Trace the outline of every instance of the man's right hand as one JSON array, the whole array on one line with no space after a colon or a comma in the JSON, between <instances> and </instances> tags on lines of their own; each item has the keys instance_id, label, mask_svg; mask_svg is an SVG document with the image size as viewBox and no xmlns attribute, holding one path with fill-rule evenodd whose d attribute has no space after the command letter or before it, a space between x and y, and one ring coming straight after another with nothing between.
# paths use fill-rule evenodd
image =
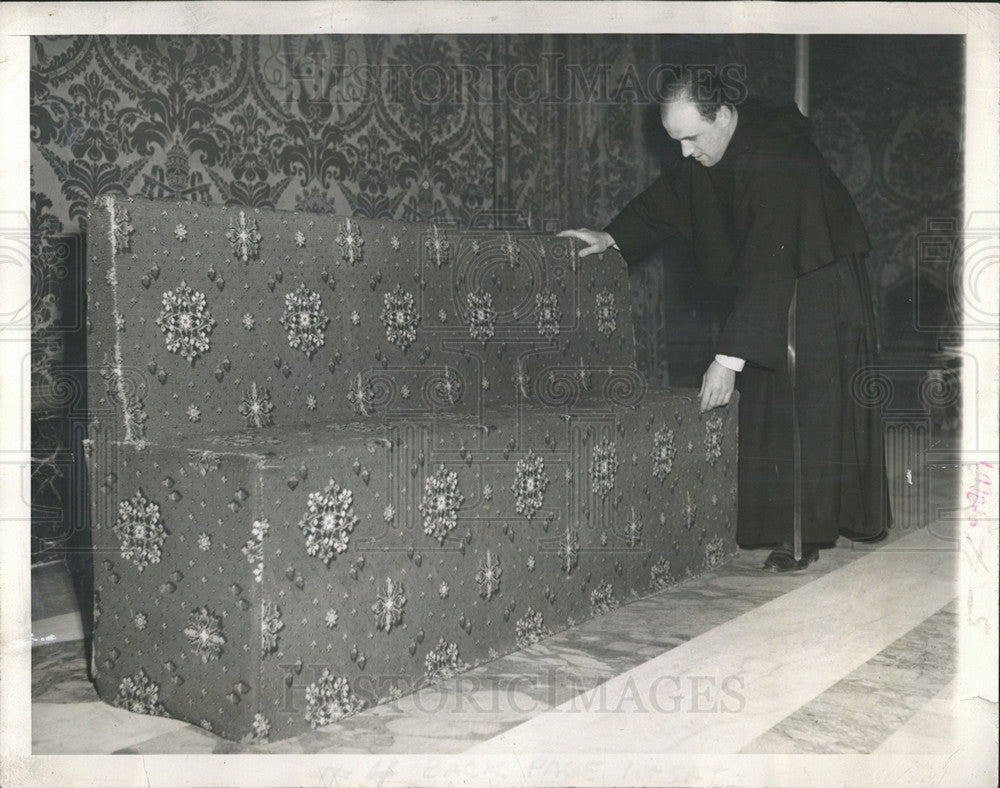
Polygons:
<instances>
[{"instance_id":1,"label":"man's right hand","mask_svg":"<svg viewBox=\"0 0 1000 788\"><path fill-rule=\"evenodd\" d=\"M611 235L605 232L581 228L582 229L566 230L562 231L557 234L560 237L572 237L584 242L587 246L578 252L578 257L584 257L596 253L601 254L610 247L615 245L615 241Z\"/></svg>"}]
</instances>

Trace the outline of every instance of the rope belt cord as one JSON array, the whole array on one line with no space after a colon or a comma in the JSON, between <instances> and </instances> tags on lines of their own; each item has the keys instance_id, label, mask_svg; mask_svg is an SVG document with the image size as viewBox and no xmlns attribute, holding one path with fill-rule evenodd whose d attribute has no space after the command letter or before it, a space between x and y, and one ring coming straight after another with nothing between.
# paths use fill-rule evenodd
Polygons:
<instances>
[{"instance_id":1,"label":"rope belt cord","mask_svg":"<svg viewBox=\"0 0 1000 788\"><path fill-rule=\"evenodd\" d=\"M797 407L796 386L796 331L797 279L793 284L793 290L788 311L787 340L787 359L788 373L791 395L791 411L793 438L793 538L794 561L802 561L802 502L801 498L802 476L799 415Z\"/></svg>"}]
</instances>

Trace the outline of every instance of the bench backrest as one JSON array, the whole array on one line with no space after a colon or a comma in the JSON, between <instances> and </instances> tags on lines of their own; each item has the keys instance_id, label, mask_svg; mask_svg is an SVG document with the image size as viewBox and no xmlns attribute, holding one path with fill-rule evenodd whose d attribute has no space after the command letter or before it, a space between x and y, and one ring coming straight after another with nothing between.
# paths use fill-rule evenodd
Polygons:
<instances>
[{"instance_id":1,"label":"bench backrest","mask_svg":"<svg viewBox=\"0 0 1000 788\"><path fill-rule=\"evenodd\" d=\"M170 441L186 434L373 419L442 411L481 414L495 406L531 400L556 407L595 397L627 401L644 387L637 373L626 266L617 253L577 258L575 241L548 236L489 230L461 231L449 226L122 197L103 197L92 205L88 236L88 354L91 406L113 406L130 441Z\"/></svg>"}]
</instances>

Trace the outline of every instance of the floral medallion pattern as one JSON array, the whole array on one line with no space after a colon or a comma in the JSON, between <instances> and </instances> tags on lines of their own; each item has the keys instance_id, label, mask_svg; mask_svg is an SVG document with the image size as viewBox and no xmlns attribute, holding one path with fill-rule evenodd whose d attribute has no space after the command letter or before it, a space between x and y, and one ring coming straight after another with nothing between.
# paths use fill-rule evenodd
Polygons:
<instances>
[{"instance_id":1,"label":"floral medallion pattern","mask_svg":"<svg viewBox=\"0 0 1000 788\"><path fill-rule=\"evenodd\" d=\"M425 247L427 252L438 268L448 262L450 253L450 243L444 233L442 233L436 224L432 224L431 232L425 243Z\"/></svg>"},{"instance_id":2,"label":"floral medallion pattern","mask_svg":"<svg viewBox=\"0 0 1000 788\"><path fill-rule=\"evenodd\" d=\"M372 410L375 397L375 394L371 385L359 372L355 378L352 386L347 395L347 399L353 406L356 414L364 416L368 416L372 415Z\"/></svg>"},{"instance_id":3,"label":"floral medallion pattern","mask_svg":"<svg viewBox=\"0 0 1000 788\"><path fill-rule=\"evenodd\" d=\"M719 416L713 416L706 421L705 430L705 461L713 467L722 455L723 431L723 419Z\"/></svg>"},{"instance_id":4,"label":"floral medallion pattern","mask_svg":"<svg viewBox=\"0 0 1000 788\"><path fill-rule=\"evenodd\" d=\"M263 542L268 533L270 526L267 519L253 521L252 530L252 537L242 546L241 551L253 568L253 576L256 583L262 582L264 566L263 557Z\"/></svg>"},{"instance_id":5,"label":"floral medallion pattern","mask_svg":"<svg viewBox=\"0 0 1000 788\"><path fill-rule=\"evenodd\" d=\"M617 310L614 296L610 291L604 290L597 294L596 299L595 313L597 321L597 330L608 337L617 329Z\"/></svg>"},{"instance_id":6,"label":"floral medallion pattern","mask_svg":"<svg viewBox=\"0 0 1000 788\"><path fill-rule=\"evenodd\" d=\"M522 648L537 642L544 638L546 634L542 614L529 607L525 615L517 621L515 627L517 644Z\"/></svg>"},{"instance_id":7,"label":"floral medallion pattern","mask_svg":"<svg viewBox=\"0 0 1000 788\"><path fill-rule=\"evenodd\" d=\"M330 723L361 710L366 704L354 695L346 678L333 676L328 668L324 669L318 681L310 684L306 687L305 698L306 704L305 719L313 729Z\"/></svg>"},{"instance_id":8,"label":"floral medallion pattern","mask_svg":"<svg viewBox=\"0 0 1000 788\"><path fill-rule=\"evenodd\" d=\"M384 306L381 316L381 321L386 330L386 340L406 351L411 344L416 341L418 320L413 295L398 286L390 293L386 293L384 297Z\"/></svg>"},{"instance_id":9,"label":"floral medallion pattern","mask_svg":"<svg viewBox=\"0 0 1000 788\"><path fill-rule=\"evenodd\" d=\"M616 475L619 464L617 457L615 444L606 437L593 450L591 465L592 492L603 500L614 487Z\"/></svg>"},{"instance_id":10,"label":"floral medallion pattern","mask_svg":"<svg viewBox=\"0 0 1000 788\"><path fill-rule=\"evenodd\" d=\"M245 263L251 259L258 257L261 238L256 220L247 216L245 211L240 211L237 218L230 221L230 226L226 233L226 238L230 243L233 253L237 258Z\"/></svg>"},{"instance_id":11,"label":"floral medallion pattern","mask_svg":"<svg viewBox=\"0 0 1000 788\"><path fill-rule=\"evenodd\" d=\"M202 606L190 614L188 626L183 631L193 652L204 663L219 659L227 639L223 636L221 618L206 607Z\"/></svg>"},{"instance_id":12,"label":"floral medallion pattern","mask_svg":"<svg viewBox=\"0 0 1000 788\"><path fill-rule=\"evenodd\" d=\"M480 290L473 293L469 293L467 299L467 310L470 336L474 339L479 340L485 347L486 341L494 336L497 313L493 305L493 299L490 293Z\"/></svg>"},{"instance_id":13,"label":"floral medallion pattern","mask_svg":"<svg viewBox=\"0 0 1000 788\"><path fill-rule=\"evenodd\" d=\"M216 324L211 314L206 307L206 298L203 293L192 290L183 280L175 290L165 292L162 297L162 311L156 319L156 323L164 334L168 351L182 356L193 365L195 360L208 351L210 346L209 336Z\"/></svg>"},{"instance_id":14,"label":"floral medallion pattern","mask_svg":"<svg viewBox=\"0 0 1000 788\"><path fill-rule=\"evenodd\" d=\"M343 223L339 229L335 239L341 250L342 259L352 266L362 261L364 240L356 226L348 217Z\"/></svg>"},{"instance_id":15,"label":"floral medallion pattern","mask_svg":"<svg viewBox=\"0 0 1000 788\"><path fill-rule=\"evenodd\" d=\"M289 347L301 350L309 359L325 342L324 333L329 320L322 307L322 302L320 294L307 288L303 283L293 293L285 294L285 310L279 321L286 330Z\"/></svg>"},{"instance_id":16,"label":"floral medallion pattern","mask_svg":"<svg viewBox=\"0 0 1000 788\"><path fill-rule=\"evenodd\" d=\"M488 549L486 553L481 559L475 579L478 586L480 596L485 599L491 599L499 589L502 571L499 559Z\"/></svg>"},{"instance_id":17,"label":"floral medallion pattern","mask_svg":"<svg viewBox=\"0 0 1000 788\"><path fill-rule=\"evenodd\" d=\"M626 541L629 547L634 548L638 546L642 540L642 534L643 526L641 513L638 515L634 506L630 508L630 514L625 527L625 535Z\"/></svg>"},{"instance_id":18,"label":"floral medallion pattern","mask_svg":"<svg viewBox=\"0 0 1000 788\"><path fill-rule=\"evenodd\" d=\"M577 530L568 526L560 539L558 551L562 571L567 575L571 574L578 564L580 547L579 542L579 536Z\"/></svg>"},{"instance_id":19,"label":"floral medallion pattern","mask_svg":"<svg viewBox=\"0 0 1000 788\"><path fill-rule=\"evenodd\" d=\"M274 406L271 401L269 391L265 388L258 387L257 383L253 382L249 390L247 390L239 406L239 411L244 418L247 426L259 428L271 425L273 421L272 413Z\"/></svg>"},{"instance_id":20,"label":"floral medallion pattern","mask_svg":"<svg viewBox=\"0 0 1000 788\"><path fill-rule=\"evenodd\" d=\"M119 502L117 518L113 529L119 540L122 557L132 562L141 573L148 565L159 563L161 556L161 551L166 535L163 521L158 504L147 499L140 489L131 499Z\"/></svg>"},{"instance_id":21,"label":"floral medallion pattern","mask_svg":"<svg viewBox=\"0 0 1000 788\"><path fill-rule=\"evenodd\" d=\"M537 328L540 335L551 340L559 334L559 323L562 316L557 295L550 291L536 295Z\"/></svg>"},{"instance_id":22,"label":"floral medallion pattern","mask_svg":"<svg viewBox=\"0 0 1000 788\"><path fill-rule=\"evenodd\" d=\"M403 593L403 587L401 583L394 583L391 578L387 578L384 589L378 594L376 603L371 607L375 615L377 629L390 633L393 627L401 623L403 614L403 609L406 603L406 598Z\"/></svg>"},{"instance_id":23,"label":"floral medallion pattern","mask_svg":"<svg viewBox=\"0 0 1000 788\"><path fill-rule=\"evenodd\" d=\"M327 565L340 553L346 551L350 534L360 521L353 511L353 494L350 489L341 487L338 483L331 479L323 490L309 494L307 514L299 521L299 527L306 536L306 550L308 555L319 557Z\"/></svg>"},{"instance_id":24,"label":"floral medallion pattern","mask_svg":"<svg viewBox=\"0 0 1000 788\"><path fill-rule=\"evenodd\" d=\"M706 568L711 569L722 563L726 556L726 546L721 537L715 536L705 545L705 557L704 564Z\"/></svg>"},{"instance_id":25,"label":"floral medallion pattern","mask_svg":"<svg viewBox=\"0 0 1000 788\"><path fill-rule=\"evenodd\" d=\"M424 533L435 538L442 544L457 524L457 514L464 497L460 492L457 472L447 470L442 464L437 471L425 479L424 492L419 508L423 517Z\"/></svg>"},{"instance_id":26,"label":"floral medallion pattern","mask_svg":"<svg viewBox=\"0 0 1000 788\"><path fill-rule=\"evenodd\" d=\"M268 719L263 715L258 712L254 714L251 730L242 740L243 743L250 744L256 744L265 743L269 741L271 725Z\"/></svg>"},{"instance_id":27,"label":"floral medallion pattern","mask_svg":"<svg viewBox=\"0 0 1000 788\"><path fill-rule=\"evenodd\" d=\"M504 239L502 245L502 250L508 260L508 265L511 269L518 268L520 264L520 249L519 245L513 236L509 232L504 234Z\"/></svg>"},{"instance_id":28,"label":"floral medallion pattern","mask_svg":"<svg viewBox=\"0 0 1000 788\"><path fill-rule=\"evenodd\" d=\"M160 686L152 681L143 669L139 669L135 674L125 677L120 683L117 694L113 701L113 705L134 713L156 716L165 716L166 712L159 700Z\"/></svg>"},{"instance_id":29,"label":"floral medallion pattern","mask_svg":"<svg viewBox=\"0 0 1000 788\"><path fill-rule=\"evenodd\" d=\"M456 405L462 398L463 384L461 379L456 371L447 365L442 375L434 380L431 392L433 402L452 406Z\"/></svg>"},{"instance_id":30,"label":"floral medallion pattern","mask_svg":"<svg viewBox=\"0 0 1000 788\"><path fill-rule=\"evenodd\" d=\"M676 454L676 449L674 445L674 431L669 429L659 429L654 434L654 447L651 455L653 466L653 475L662 483L671 472Z\"/></svg>"},{"instance_id":31,"label":"floral medallion pattern","mask_svg":"<svg viewBox=\"0 0 1000 788\"><path fill-rule=\"evenodd\" d=\"M455 674L464 670L465 666L459 658L459 651L457 643L446 641L442 636L435 647L429 651L425 658L425 675L429 681L448 678Z\"/></svg>"},{"instance_id":32,"label":"floral medallion pattern","mask_svg":"<svg viewBox=\"0 0 1000 788\"><path fill-rule=\"evenodd\" d=\"M601 615L608 612L617 606L613 597L613 589L610 582L604 580L590 593L590 604L593 615Z\"/></svg>"},{"instance_id":33,"label":"floral medallion pattern","mask_svg":"<svg viewBox=\"0 0 1000 788\"><path fill-rule=\"evenodd\" d=\"M270 601L264 600L261 603L261 655L265 656L275 651L278 645L279 631L284 627L278 606Z\"/></svg>"},{"instance_id":34,"label":"floral medallion pattern","mask_svg":"<svg viewBox=\"0 0 1000 788\"><path fill-rule=\"evenodd\" d=\"M664 557L660 557L652 566L650 572L651 585L657 589L662 589L673 583L673 579L671 573L671 565L669 560Z\"/></svg>"},{"instance_id":35,"label":"floral medallion pattern","mask_svg":"<svg viewBox=\"0 0 1000 788\"><path fill-rule=\"evenodd\" d=\"M524 515L530 520L542 505L545 492L549 484L549 480L545 469L543 457L530 451L528 456L517 461L515 482L512 487L515 497L515 509L518 514Z\"/></svg>"}]
</instances>

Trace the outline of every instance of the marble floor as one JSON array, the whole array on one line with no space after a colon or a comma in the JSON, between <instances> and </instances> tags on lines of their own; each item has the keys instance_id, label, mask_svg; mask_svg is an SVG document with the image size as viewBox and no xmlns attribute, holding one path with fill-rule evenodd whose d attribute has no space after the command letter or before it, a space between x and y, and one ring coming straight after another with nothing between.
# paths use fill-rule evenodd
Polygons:
<instances>
[{"instance_id":1,"label":"marble floor","mask_svg":"<svg viewBox=\"0 0 1000 788\"><path fill-rule=\"evenodd\" d=\"M463 756L461 761L435 761L481 765L516 754L516 767L506 760L492 778L481 781L442 771L409 783L395 773L352 772L358 783L415 784L856 784L839 770L853 767L870 784L996 785L996 707L959 693L959 523L949 512L957 487L956 466L927 464L918 471L895 469L893 484L895 511L904 513L885 542L867 547L843 540L804 572L777 576L759 571L763 553L746 551L712 571L622 607L452 679L292 739L254 746L226 741L192 724L128 713L100 702L86 675L83 632L64 568L42 567L33 575L32 754L200 755L308 754L378 756L377 764L399 755ZM597 756L624 758L614 773L578 770L585 759ZM576 765L577 772L544 771L538 758L558 754ZM709 758L732 755L725 766ZM339 778L322 784L354 784Z\"/></svg>"}]
</instances>

